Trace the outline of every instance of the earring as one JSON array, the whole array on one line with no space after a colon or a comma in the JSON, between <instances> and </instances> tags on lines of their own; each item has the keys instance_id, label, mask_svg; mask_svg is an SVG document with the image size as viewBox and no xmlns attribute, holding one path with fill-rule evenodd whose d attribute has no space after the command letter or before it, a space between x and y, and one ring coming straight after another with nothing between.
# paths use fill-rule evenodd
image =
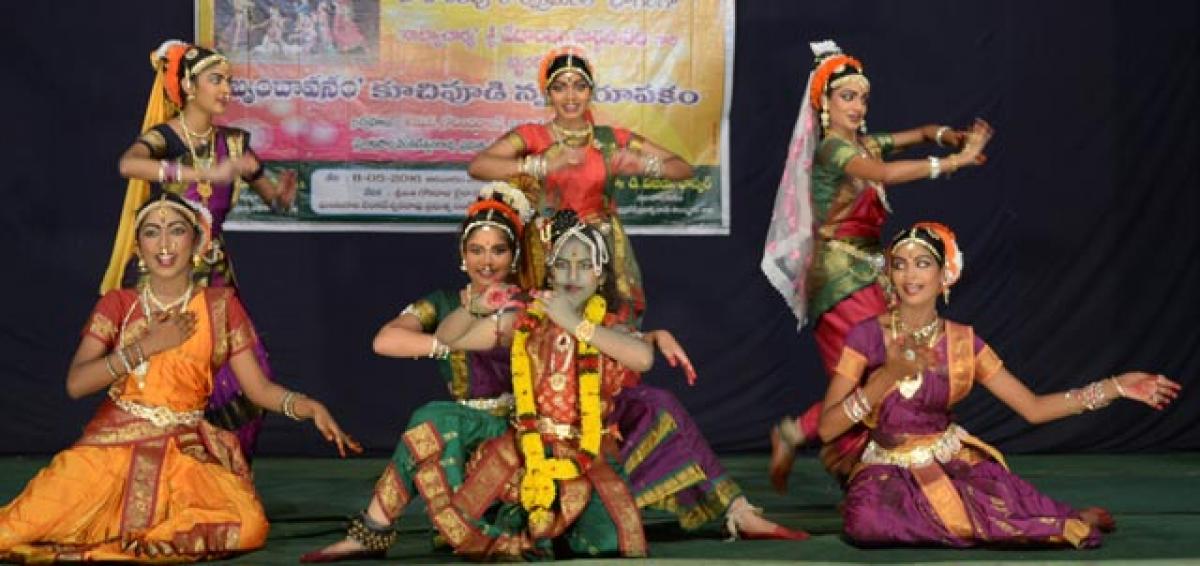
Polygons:
<instances>
[{"instance_id":1,"label":"earring","mask_svg":"<svg viewBox=\"0 0 1200 566\"><path fill-rule=\"evenodd\" d=\"M192 259L192 263L195 269L199 269L202 264L202 256L198 252L193 254Z\"/></svg>"},{"instance_id":2,"label":"earring","mask_svg":"<svg viewBox=\"0 0 1200 566\"><path fill-rule=\"evenodd\" d=\"M143 258L139 255L138 257L137 266L139 272L143 274L147 273L148 269L146 264Z\"/></svg>"},{"instance_id":3,"label":"earring","mask_svg":"<svg viewBox=\"0 0 1200 566\"><path fill-rule=\"evenodd\" d=\"M949 305L950 301L950 288L946 286L943 290L942 294L944 301L946 305Z\"/></svg>"},{"instance_id":4,"label":"earring","mask_svg":"<svg viewBox=\"0 0 1200 566\"><path fill-rule=\"evenodd\" d=\"M830 122L829 114L827 110L823 109L820 114L820 119L821 125L823 130L828 130L829 126L829 120Z\"/></svg>"},{"instance_id":5,"label":"earring","mask_svg":"<svg viewBox=\"0 0 1200 566\"><path fill-rule=\"evenodd\" d=\"M867 134L867 128L866 123L864 118L860 123L859 129L862 134Z\"/></svg>"},{"instance_id":6,"label":"earring","mask_svg":"<svg viewBox=\"0 0 1200 566\"><path fill-rule=\"evenodd\" d=\"M465 260L462 260L460 264L460 271L465 272L467 272L467 267L465 264Z\"/></svg>"}]
</instances>

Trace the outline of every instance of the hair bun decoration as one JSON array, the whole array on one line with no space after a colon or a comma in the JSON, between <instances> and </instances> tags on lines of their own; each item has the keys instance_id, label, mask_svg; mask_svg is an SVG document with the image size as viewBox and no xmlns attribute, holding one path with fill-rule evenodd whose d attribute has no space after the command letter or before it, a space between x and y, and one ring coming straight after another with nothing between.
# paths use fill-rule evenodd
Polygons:
<instances>
[{"instance_id":1,"label":"hair bun decoration","mask_svg":"<svg viewBox=\"0 0 1200 566\"><path fill-rule=\"evenodd\" d=\"M960 279L964 265L964 256L957 242L956 234L947 226L941 223L930 221L924 221L914 224L913 228L925 230L941 241L945 251L943 266L946 286L952 286Z\"/></svg>"}]
</instances>

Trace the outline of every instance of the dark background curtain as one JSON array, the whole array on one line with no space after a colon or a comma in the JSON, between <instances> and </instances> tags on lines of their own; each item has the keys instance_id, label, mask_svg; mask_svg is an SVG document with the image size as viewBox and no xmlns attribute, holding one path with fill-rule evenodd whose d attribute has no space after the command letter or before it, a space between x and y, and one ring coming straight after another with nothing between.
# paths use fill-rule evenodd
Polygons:
<instances>
[{"instance_id":1,"label":"dark background curtain","mask_svg":"<svg viewBox=\"0 0 1200 566\"><path fill-rule=\"evenodd\" d=\"M732 119L732 234L727 237L635 237L650 305L645 327L671 329L687 347L701 375L696 388L686 388L682 374L661 363L645 379L676 392L719 451L762 450L770 424L821 397L826 383L808 330L801 331L757 268L767 222L812 57L806 42L830 37L865 62L873 86L868 126L880 132L934 122L966 126L976 115L989 119L997 131L987 167L961 172L950 179L894 186L889 233L917 219L936 219L955 227L966 250L966 271L944 315L971 324L1035 392L1052 392L1134 368L1166 373L1184 383L1184 396L1164 414L1130 402L1035 429L979 388L957 410L966 428L1012 452L1189 450L1200 447L1200 329L1200 243L1198 182L1198 10L1196 2L1065 1L1061 2L738 1ZM191 1L21 2L5 6L1 28L6 119L0 231L6 262L0 308L0 453L51 453L73 442L99 398L74 403L64 395L65 374L110 251L125 183L116 173L117 158L137 134L152 78L147 54L165 38L192 38ZM370 353L371 336L407 303L436 288L462 286L452 234L302 234L232 233L227 241L242 281L244 300L270 350L281 383L323 399L347 428L377 454L390 450L413 408L446 394L431 362L384 359ZM311 428L270 417L259 447L262 454L331 454Z\"/></svg>"}]
</instances>

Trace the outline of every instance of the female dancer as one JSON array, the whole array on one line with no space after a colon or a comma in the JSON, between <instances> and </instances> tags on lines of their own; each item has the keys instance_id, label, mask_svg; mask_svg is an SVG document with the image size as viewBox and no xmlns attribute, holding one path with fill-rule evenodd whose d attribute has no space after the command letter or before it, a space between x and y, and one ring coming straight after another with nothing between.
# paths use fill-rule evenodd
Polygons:
<instances>
[{"instance_id":1,"label":"female dancer","mask_svg":"<svg viewBox=\"0 0 1200 566\"><path fill-rule=\"evenodd\" d=\"M57 454L14 501L0 510L0 559L28 562L87 560L131 562L185 562L221 557L262 547L269 527L234 434L213 427L201 417L218 369L228 364L249 399L259 407L275 410L297 420L311 419L325 438L336 445L340 454L362 450L339 427L322 403L267 381L253 353L255 333L233 291L227 288L203 288L194 283L191 258L210 247L211 220L205 211L174 195L165 194L140 208L135 217L138 254L149 270L142 288L113 290L101 298L89 320L67 376L67 394L76 399L106 389L108 394L76 445Z\"/></svg>"},{"instance_id":2,"label":"female dancer","mask_svg":"<svg viewBox=\"0 0 1200 566\"><path fill-rule=\"evenodd\" d=\"M553 557L556 538L577 555L645 556L646 548L639 512L624 477L611 436L605 436L604 414L621 388L627 371L646 372L654 361L651 346L624 330L607 308L606 296L613 297L609 255L602 233L581 221L573 211L563 210L552 218L547 262L551 265L550 290L539 293L523 311L474 321L459 336L449 341L451 348L484 351L510 341L516 417L512 427L480 448L465 483L452 497L430 497L445 492L436 473L417 481L428 502L431 521L458 553L477 558ZM497 502L503 507L487 517L483 512Z\"/></svg>"},{"instance_id":3,"label":"female dancer","mask_svg":"<svg viewBox=\"0 0 1200 566\"><path fill-rule=\"evenodd\" d=\"M282 175L278 185L265 175L263 165L250 148L248 131L214 125L213 118L224 112L230 96L230 64L222 54L176 41L167 41L152 56L157 74L143 126L145 133L122 154L119 164L121 175L130 179L113 253L101 287L101 294L121 286L132 255L134 242L133 211L148 199L152 181L162 191L171 192L203 206L213 216L213 249L197 260L196 269L201 285L237 287L231 264L222 244L222 227L226 217L237 201L241 183L248 183L274 210L285 211L291 208L295 193L295 177L289 173ZM207 419L223 428L236 431L247 458L253 454L261 422L261 412L243 396L229 367L218 372ZM256 357L269 378L271 374L264 346L256 344Z\"/></svg>"},{"instance_id":4,"label":"female dancer","mask_svg":"<svg viewBox=\"0 0 1200 566\"><path fill-rule=\"evenodd\" d=\"M884 312L888 303L877 281L882 269L880 232L890 210L884 187L925 178L935 179L984 162L982 153L992 134L990 126L978 119L969 132L957 132L946 126L929 125L889 134L866 134L865 119L871 87L859 60L843 54L832 41L812 44L817 60L806 90L808 104L802 104L775 207L762 266L769 280L784 295L799 321L816 320L814 332L826 371L832 375L849 327ZM797 445L814 440L821 407L818 402L798 418L786 418L772 430L771 482L779 490L784 491ZM923 142L960 149L949 157L884 161L886 154ZM846 471L838 461L861 447L861 433L842 438L822 454L827 466L837 474Z\"/></svg>"},{"instance_id":5,"label":"female dancer","mask_svg":"<svg viewBox=\"0 0 1200 566\"><path fill-rule=\"evenodd\" d=\"M616 176L639 175L677 180L690 178L693 174L692 166L675 154L626 129L593 124L590 104L595 82L591 66L576 50L554 50L543 59L538 76L539 85L554 113L553 118L546 123L529 123L517 127L477 155L469 165L470 176L483 180L507 179L522 173L538 178L544 185L543 207L551 210L568 209L576 211L583 220L600 228L614 251L614 268L622 304L613 306L628 316L639 319L645 307L640 274L633 252L617 214L613 182Z\"/></svg>"},{"instance_id":6,"label":"female dancer","mask_svg":"<svg viewBox=\"0 0 1200 566\"><path fill-rule=\"evenodd\" d=\"M942 224L921 222L897 235L889 246L887 275L899 301L889 313L862 321L850 330L825 399L818 432L828 442L860 422L870 426L869 440L859 462L852 468L843 509L845 532L854 542L867 545L936 544L951 546L1048 544L1090 547L1100 544L1100 533L1116 526L1110 515L1100 507L1075 510L1044 495L1009 470L1001 454L954 423L950 409L978 382L1030 423L1041 423L1104 407L1119 397L1127 397L1161 410L1179 394L1179 385L1163 376L1130 371L1066 392L1036 395L1008 371L993 350L967 326L939 318L935 301L958 280L964 264L954 234Z\"/></svg>"},{"instance_id":7,"label":"female dancer","mask_svg":"<svg viewBox=\"0 0 1200 566\"><path fill-rule=\"evenodd\" d=\"M552 51L542 61L537 79L555 115L549 122L520 125L476 156L468 168L471 176L481 179L502 179L523 172L544 182L544 205L551 209L572 209L587 223L600 229L614 255L612 264L621 305L609 305L622 320L639 321L645 306L640 274L633 250L617 215L613 181L617 176L634 174L678 180L693 176L692 166L677 155L624 128L594 125L590 107L595 80L591 64L574 49ZM806 539L804 532L787 530L759 516L761 511L748 503L738 485L729 477L686 410L669 391L640 384L635 378L624 389L611 416L625 436L620 449L640 506L660 509L675 513L684 529L693 529L724 515L731 534L754 538ZM544 279L537 271L528 278L539 283ZM668 335L657 334L653 339L675 341ZM686 363L690 381L694 381L694 373ZM530 262L540 268L542 262Z\"/></svg>"}]
</instances>

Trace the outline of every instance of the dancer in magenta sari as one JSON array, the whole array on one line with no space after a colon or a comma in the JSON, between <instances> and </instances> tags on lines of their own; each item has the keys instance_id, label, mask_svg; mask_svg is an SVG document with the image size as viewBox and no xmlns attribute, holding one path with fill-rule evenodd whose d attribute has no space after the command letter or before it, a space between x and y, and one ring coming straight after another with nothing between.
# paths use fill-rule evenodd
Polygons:
<instances>
[{"instance_id":1,"label":"dancer in magenta sari","mask_svg":"<svg viewBox=\"0 0 1200 566\"><path fill-rule=\"evenodd\" d=\"M947 126L929 125L895 133L867 134L864 121L871 87L858 60L843 54L831 40L811 45L818 61L805 90L807 98L795 127L761 266L770 281L784 296L801 325L812 320L818 349L828 375L832 375L848 330L862 320L876 316L885 310L888 304L877 282L882 266L880 232L891 210L884 187L925 178L934 179L983 162L982 152L991 137L991 129L984 121L977 121L969 132L954 131ZM773 429L770 477L777 490L785 490L796 446L815 440L820 404L815 404L799 418L788 417ZM884 162L884 156L921 142L960 148L959 152L950 156ZM823 453L826 464L835 475L844 475L843 458L861 448L861 431L839 439Z\"/></svg>"},{"instance_id":2,"label":"dancer in magenta sari","mask_svg":"<svg viewBox=\"0 0 1200 566\"><path fill-rule=\"evenodd\" d=\"M101 287L102 293L125 285L139 283L129 268L134 246L133 213L149 196L152 182L157 190L176 194L207 209L213 218L213 250L201 258L193 271L200 285L238 289L232 266L223 246L223 226L226 216L235 205L242 185L250 185L275 211L287 211L295 196L295 178L289 171L281 176L278 184L265 175L263 165L251 149L248 131L215 125L212 118L224 112L230 96L230 64L220 53L177 41L167 41L150 56L157 72L141 135L120 158L119 170L129 181L113 253ZM230 367L225 366L216 375L206 418L217 426L236 432L247 459L253 455L263 413L245 397ZM268 378L272 377L265 347L257 342L254 353Z\"/></svg>"},{"instance_id":3,"label":"dancer in magenta sari","mask_svg":"<svg viewBox=\"0 0 1200 566\"><path fill-rule=\"evenodd\" d=\"M1100 544L1102 532L1116 527L1112 517L1102 508L1076 509L1045 496L1010 470L999 452L954 423L951 410L978 382L1031 423L1045 422L1104 407L1123 396L1161 410L1178 395L1179 385L1163 376L1134 371L1106 378L1067 392L1036 395L1004 368L999 356L968 326L939 318L935 301L957 281L964 262L953 233L943 225L924 222L900 233L889 246L887 274L899 301L891 312L862 321L850 330L826 395L819 426L820 437L829 442L860 423L870 429L865 448L850 471L843 511L845 533L853 542L864 545L943 545L957 547L984 545L1066 545L1089 548Z\"/></svg>"}]
</instances>

